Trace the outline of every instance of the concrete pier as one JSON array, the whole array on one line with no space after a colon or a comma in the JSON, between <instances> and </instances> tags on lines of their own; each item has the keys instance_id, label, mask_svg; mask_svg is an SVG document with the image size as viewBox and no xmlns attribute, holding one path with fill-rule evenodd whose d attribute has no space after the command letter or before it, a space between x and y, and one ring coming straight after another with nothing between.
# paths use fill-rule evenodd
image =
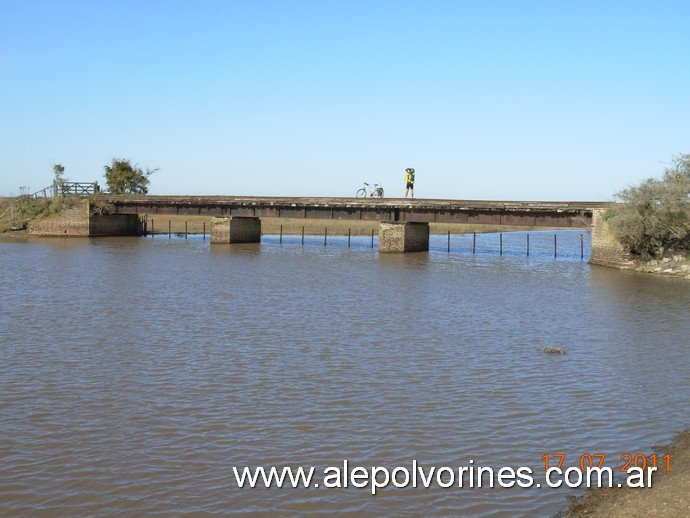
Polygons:
<instances>
[{"instance_id":1,"label":"concrete pier","mask_svg":"<svg viewBox=\"0 0 690 518\"><path fill-rule=\"evenodd\" d=\"M137 236L141 234L138 214L107 214L94 213L88 199L71 208L49 217L32 222L29 226L29 234L36 236L86 237L105 236Z\"/></svg>"},{"instance_id":2,"label":"concrete pier","mask_svg":"<svg viewBox=\"0 0 690 518\"><path fill-rule=\"evenodd\" d=\"M379 251L385 253L401 253L427 251L429 250L429 227L428 223L422 222L381 222L379 228Z\"/></svg>"},{"instance_id":3,"label":"concrete pier","mask_svg":"<svg viewBox=\"0 0 690 518\"><path fill-rule=\"evenodd\" d=\"M593 209L593 216L591 254L590 263L604 266L623 267L631 267L634 263L621 243L617 240L612 231L606 215L608 209Z\"/></svg>"},{"instance_id":4,"label":"concrete pier","mask_svg":"<svg viewBox=\"0 0 690 518\"><path fill-rule=\"evenodd\" d=\"M230 217L213 217L211 220L211 229L210 236L212 244L249 243L259 243L261 236L261 225L260 218L256 217L244 217L232 216Z\"/></svg>"}]
</instances>

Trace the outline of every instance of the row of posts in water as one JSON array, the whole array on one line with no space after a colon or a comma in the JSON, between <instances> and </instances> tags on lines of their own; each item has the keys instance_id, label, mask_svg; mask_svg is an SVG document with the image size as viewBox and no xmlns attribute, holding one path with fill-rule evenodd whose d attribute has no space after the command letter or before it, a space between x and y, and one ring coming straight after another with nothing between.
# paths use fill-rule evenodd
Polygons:
<instances>
[{"instance_id":1,"label":"row of posts in water","mask_svg":"<svg viewBox=\"0 0 690 518\"><path fill-rule=\"evenodd\" d=\"M584 259L584 235L580 234L580 260ZM553 236L553 248L554 258L558 256L557 237L556 233ZM530 256L530 236L528 232L526 235L526 255ZM503 233L499 233L499 254L503 255ZM447 251L450 252L451 248L451 231L447 232ZM472 253L476 254L476 241L477 233L473 232ZM149 233L148 229L145 234L155 236L154 227L154 221L152 218L150 221L151 229ZM324 246L327 246L328 236L328 227L324 228ZM301 233L301 244L304 245L305 241L305 228L303 225ZM280 226L279 243L283 244L283 225ZM374 243L375 229L371 230L371 248L374 248ZM171 221L168 221L168 238L171 238L173 233L171 229ZM347 242L349 248L351 245L351 229L348 229L348 238ZM203 240L206 240L206 222L203 222ZM184 237L187 239L189 232L186 220L185 225ZM176 232L177 235L182 233Z\"/></svg>"}]
</instances>

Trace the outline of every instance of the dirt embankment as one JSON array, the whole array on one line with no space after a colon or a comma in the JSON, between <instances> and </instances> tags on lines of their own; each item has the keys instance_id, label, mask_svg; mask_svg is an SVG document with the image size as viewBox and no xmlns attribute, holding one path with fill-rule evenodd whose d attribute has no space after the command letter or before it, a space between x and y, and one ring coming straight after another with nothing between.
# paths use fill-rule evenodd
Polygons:
<instances>
[{"instance_id":1,"label":"dirt embankment","mask_svg":"<svg viewBox=\"0 0 690 518\"><path fill-rule=\"evenodd\" d=\"M588 490L584 496L572 504L566 512L560 515L564 518L601 517L613 518L650 517L677 518L690 516L690 429L677 434L670 445L660 448L659 458L666 453L670 456L670 471L667 472L661 464L653 477L652 488L598 488Z\"/></svg>"}]
</instances>

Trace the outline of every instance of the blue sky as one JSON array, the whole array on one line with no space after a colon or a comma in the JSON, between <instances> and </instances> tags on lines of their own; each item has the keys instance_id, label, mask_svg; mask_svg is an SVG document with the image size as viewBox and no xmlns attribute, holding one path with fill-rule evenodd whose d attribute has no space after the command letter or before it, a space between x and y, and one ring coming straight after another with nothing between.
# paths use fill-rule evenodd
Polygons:
<instances>
[{"instance_id":1,"label":"blue sky","mask_svg":"<svg viewBox=\"0 0 690 518\"><path fill-rule=\"evenodd\" d=\"M103 182L104 165L123 157L143 168L160 169L151 177L150 194L196 194L285 196L351 196L365 182L382 182L388 198L404 196L404 168L415 167L417 198L512 200L609 200L618 190L660 173L675 155L690 152L690 1L484 1L270 0L216 1L0 0L0 195L16 195L24 185L35 191L52 183L52 164L61 163L69 180Z\"/></svg>"}]
</instances>

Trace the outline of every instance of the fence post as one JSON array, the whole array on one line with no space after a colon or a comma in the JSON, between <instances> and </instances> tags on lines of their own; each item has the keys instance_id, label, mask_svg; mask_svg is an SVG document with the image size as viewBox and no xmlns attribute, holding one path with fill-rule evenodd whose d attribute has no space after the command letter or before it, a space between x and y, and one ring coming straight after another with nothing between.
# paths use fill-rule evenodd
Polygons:
<instances>
[{"instance_id":1,"label":"fence post","mask_svg":"<svg viewBox=\"0 0 690 518\"><path fill-rule=\"evenodd\" d=\"M169 240L171 237L171 220L169 220Z\"/></svg>"},{"instance_id":2,"label":"fence post","mask_svg":"<svg viewBox=\"0 0 690 518\"><path fill-rule=\"evenodd\" d=\"M153 238L155 233L154 230L154 221L155 220L151 219L151 237Z\"/></svg>"},{"instance_id":3,"label":"fence post","mask_svg":"<svg viewBox=\"0 0 690 518\"><path fill-rule=\"evenodd\" d=\"M185 222L185 239L187 239L188 235L188 224L186 220Z\"/></svg>"},{"instance_id":4,"label":"fence post","mask_svg":"<svg viewBox=\"0 0 690 518\"><path fill-rule=\"evenodd\" d=\"M473 240L472 253L475 254L476 246L476 232L474 232L473 235Z\"/></svg>"},{"instance_id":5,"label":"fence post","mask_svg":"<svg viewBox=\"0 0 690 518\"><path fill-rule=\"evenodd\" d=\"M557 236L558 235L554 234L554 258L558 257L557 256Z\"/></svg>"},{"instance_id":6,"label":"fence post","mask_svg":"<svg viewBox=\"0 0 690 518\"><path fill-rule=\"evenodd\" d=\"M450 251L450 229L448 232L447 250L448 254Z\"/></svg>"},{"instance_id":7,"label":"fence post","mask_svg":"<svg viewBox=\"0 0 690 518\"><path fill-rule=\"evenodd\" d=\"M502 255L502 233L500 233L499 236L499 255Z\"/></svg>"},{"instance_id":8,"label":"fence post","mask_svg":"<svg viewBox=\"0 0 690 518\"><path fill-rule=\"evenodd\" d=\"M371 236L371 248L374 248L374 229L372 229Z\"/></svg>"},{"instance_id":9,"label":"fence post","mask_svg":"<svg viewBox=\"0 0 690 518\"><path fill-rule=\"evenodd\" d=\"M283 225L281 223L280 227L280 231L279 244L282 244L283 229Z\"/></svg>"},{"instance_id":10,"label":"fence post","mask_svg":"<svg viewBox=\"0 0 690 518\"><path fill-rule=\"evenodd\" d=\"M351 241L351 230L352 229L348 228L348 248L350 247Z\"/></svg>"},{"instance_id":11,"label":"fence post","mask_svg":"<svg viewBox=\"0 0 690 518\"><path fill-rule=\"evenodd\" d=\"M327 227L325 228L324 239L324 248L327 244Z\"/></svg>"},{"instance_id":12,"label":"fence post","mask_svg":"<svg viewBox=\"0 0 690 518\"><path fill-rule=\"evenodd\" d=\"M527 239L527 257L529 257L530 253L530 237L528 233L526 237Z\"/></svg>"},{"instance_id":13,"label":"fence post","mask_svg":"<svg viewBox=\"0 0 690 518\"><path fill-rule=\"evenodd\" d=\"M301 239L301 244L304 245L304 240L305 228L306 227L302 226Z\"/></svg>"},{"instance_id":14,"label":"fence post","mask_svg":"<svg viewBox=\"0 0 690 518\"><path fill-rule=\"evenodd\" d=\"M583 260L584 256L584 245L583 238L584 238L583 234L581 234L580 239L581 256L581 260Z\"/></svg>"},{"instance_id":15,"label":"fence post","mask_svg":"<svg viewBox=\"0 0 690 518\"><path fill-rule=\"evenodd\" d=\"M206 224L204 223L206 223L204 220L203 225L203 239L205 242L206 230Z\"/></svg>"}]
</instances>

